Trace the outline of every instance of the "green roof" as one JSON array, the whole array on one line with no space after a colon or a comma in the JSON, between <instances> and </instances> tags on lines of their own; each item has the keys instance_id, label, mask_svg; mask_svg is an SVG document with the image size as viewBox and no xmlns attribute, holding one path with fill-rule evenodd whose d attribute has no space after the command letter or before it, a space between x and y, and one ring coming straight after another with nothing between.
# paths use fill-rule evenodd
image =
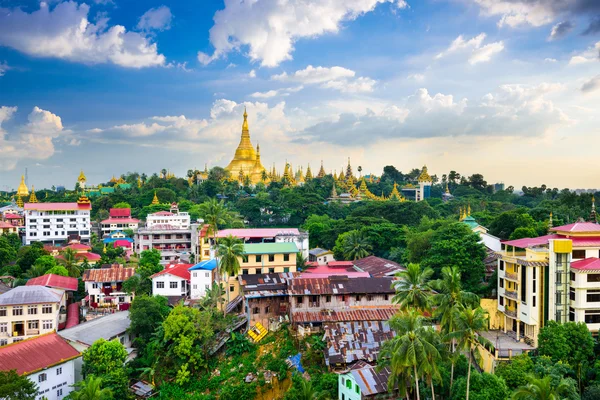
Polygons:
<instances>
[{"instance_id":1,"label":"green roof","mask_svg":"<svg viewBox=\"0 0 600 400\"><path fill-rule=\"evenodd\" d=\"M466 224L472 229L478 226L479 225L473 217L469 216L462 220L462 222Z\"/></svg>"},{"instance_id":2,"label":"green roof","mask_svg":"<svg viewBox=\"0 0 600 400\"><path fill-rule=\"evenodd\" d=\"M279 243L252 243L244 245L244 254L248 255L253 254L271 254L292 253L296 253L299 251L296 244L287 242L283 242Z\"/></svg>"}]
</instances>

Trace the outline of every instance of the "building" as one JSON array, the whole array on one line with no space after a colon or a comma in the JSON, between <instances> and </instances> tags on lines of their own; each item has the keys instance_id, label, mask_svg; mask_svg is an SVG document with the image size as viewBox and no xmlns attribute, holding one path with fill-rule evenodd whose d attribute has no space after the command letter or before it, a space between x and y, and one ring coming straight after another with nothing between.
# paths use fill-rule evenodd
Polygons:
<instances>
[{"instance_id":1,"label":"building","mask_svg":"<svg viewBox=\"0 0 600 400\"><path fill-rule=\"evenodd\" d=\"M190 293L190 277L191 275L189 269L195 265L192 264L167 264L163 270L151 276L152 284L152 294L164 296L168 298L170 303L173 304L182 299L189 297Z\"/></svg>"},{"instance_id":2,"label":"building","mask_svg":"<svg viewBox=\"0 0 600 400\"><path fill-rule=\"evenodd\" d=\"M134 297L134 293L127 293L123 291L122 284L136 273L134 267L123 267L117 264L107 268L91 269L86 269L83 274L82 280L84 281L87 295L87 301L92 308L116 308L120 310L127 310Z\"/></svg>"},{"instance_id":3,"label":"building","mask_svg":"<svg viewBox=\"0 0 600 400\"><path fill-rule=\"evenodd\" d=\"M58 330L60 325L66 323L66 316L67 297L64 290L49 288L42 286L20 286L0 295L0 347L5 345Z\"/></svg>"},{"instance_id":4,"label":"building","mask_svg":"<svg viewBox=\"0 0 600 400\"><path fill-rule=\"evenodd\" d=\"M289 308L289 298L288 289L289 281L295 277L298 273L284 273L245 275L239 275L240 286L243 288L244 299L250 325L253 326L258 323L270 329L273 323L278 324L279 322L288 318Z\"/></svg>"},{"instance_id":5,"label":"building","mask_svg":"<svg viewBox=\"0 0 600 400\"><path fill-rule=\"evenodd\" d=\"M73 277L68 277L52 274L47 274L42 276L30 279L26 282L26 286L44 286L48 288L60 289L69 292L73 292L78 290L78 279Z\"/></svg>"},{"instance_id":6,"label":"building","mask_svg":"<svg viewBox=\"0 0 600 400\"><path fill-rule=\"evenodd\" d=\"M324 265L331 261L335 261L332 250L327 250L319 248L315 248L310 250L309 249L309 254L308 261L311 262L316 263L319 265Z\"/></svg>"},{"instance_id":7,"label":"building","mask_svg":"<svg viewBox=\"0 0 600 400\"><path fill-rule=\"evenodd\" d=\"M248 229L228 229L220 230L217 234L217 238L223 238L229 236L237 237L244 240L245 243L294 243L297 248L296 252L302 252L305 259L309 259L309 236L308 232L302 232L296 228L252 228Z\"/></svg>"},{"instance_id":8,"label":"building","mask_svg":"<svg viewBox=\"0 0 600 400\"><path fill-rule=\"evenodd\" d=\"M498 308L504 319L504 331L513 332L517 340L524 340L537 348L539 330L550 320L561 322L571 321L584 322L594 334L600 329L600 299L597 295L596 280L600 283L600 271L594 270L598 265L595 260L600 254L600 225L590 222L578 222L572 224L551 228L550 234L540 237L503 241L498 262Z\"/></svg>"},{"instance_id":9,"label":"building","mask_svg":"<svg viewBox=\"0 0 600 400\"><path fill-rule=\"evenodd\" d=\"M188 269L190 273L190 298L193 300L197 300L202 298L206 295L206 291L211 288L213 283L216 281L217 277L216 273L217 271L217 259L212 259L210 260L205 260L200 262Z\"/></svg>"},{"instance_id":10,"label":"building","mask_svg":"<svg viewBox=\"0 0 600 400\"><path fill-rule=\"evenodd\" d=\"M26 376L36 385L38 390L36 400L46 399L51 400L60 400L64 398L72 391L75 381L75 360L80 358L80 353L54 332L50 333L16 343L8 346L0 347L0 369L5 370L16 370L19 375Z\"/></svg>"},{"instance_id":11,"label":"building","mask_svg":"<svg viewBox=\"0 0 600 400\"><path fill-rule=\"evenodd\" d=\"M15 234L19 233L18 232L18 227L9 223L4 221L0 221L0 235Z\"/></svg>"},{"instance_id":12,"label":"building","mask_svg":"<svg viewBox=\"0 0 600 400\"><path fill-rule=\"evenodd\" d=\"M431 197L431 187L433 182L433 178L428 174L428 170L426 166L424 166L420 174L417 178L417 186L410 183L402 187L401 190L403 195L410 199L418 202Z\"/></svg>"},{"instance_id":13,"label":"building","mask_svg":"<svg viewBox=\"0 0 600 400\"><path fill-rule=\"evenodd\" d=\"M132 250L134 245L134 240L121 231L117 230L109 233L103 240L104 245L108 246L113 248L122 247L127 250Z\"/></svg>"},{"instance_id":14,"label":"building","mask_svg":"<svg viewBox=\"0 0 600 400\"><path fill-rule=\"evenodd\" d=\"M73 239L85 242L89 242L91 225L90 216L92 206L90 200L82 195L76 203L27 203L24 205L25 223L26 227L25 242L28 245L35 241L54 244L64 242L68 242Z\"/></svg>"},{"instance_id":15,"label":"building","mask_svg":"<svg viewBox=\"0 0 600 400\"><path fill-rule=\"evenodd\" d=\"M177 203L172 203L171 206L170 211L162 211L151 214L148 215L146 219L146 227L151 229L157 227L169 226L175 229L188 230L191 224L190 214L186 212L180 212Z\"/></svg>"},{"instance_id":16,"label":"building","mask_svg":"<svg viewBox=\"0 0 600 400\"><path fill-rule=\"evenodd\" d=\"M109 212L109 218L105 220L101 221L101 232L103 237L108 235L114 231L122 231L128 229L135 231L138 230L139 220L131 217L131 208L123 208L119 209L115 208L111 208Z\"/></svg>"},{"instance_id":17,"label":"building","mask_svg":"<svg viewBox=\"0 0 600 400\"><path fill-rule=\"evenodd\" d=\"M266 181L267 174L265 169L261 162L259 144L255 149L251 142L246 110L244 110L241 139L232 160L224 169L230 173L231 178L238 180L243 184L247 179L252 185L262 181Z\"/></svg>"},{"instance_id":18,"label":"building","mask_svg":"<svg viewBox=\"0 0 600 400\"><path fill-rule=\"evenodd\" d=\"M101 256L98 254L90 252L92 246L74 241L63 248L59 250L55 257L58 259L64 258L63 250L69 249L74 252L75 259L78 264L82 264L87 261L91 265L95 265L101 260Z\"/></svg>"},{"instance_id":19,"label":"building","mask_svg":"<svg viewBox=\"0 0 600 400\"><path fill-rule=\"evenodd\" d=\"M363 272L368 272L371 277L389 277L393 276L397 273L405 270L405 268L396 262L372 255L364 258L353 261L354 269Z\"/></svg>"},{"instance_id":20,"label":"building","mask_svg":"<svg viewBox=\"0 0 600 400\"><path fill-rule=\"evenodd\" d=\"M497 237L488 233L488 228L481 225L470 215L470 205L466 215L461 217L461 221L468 226L473 232L478 234L481 240L479 241L483 244L490 250L496 252L501 250L501 240Z\"/></svg>"},{"instance_id":21,"label":"building","mask_svg":"<svg viewBox=\"0 0 600 400\"><path fill-rule=\"evenodd\" d=\"M390 368L386 367L378 371L375 367L359 360L348 372L338 375L338 400L345 400L384 399L394 399L398 398L397 394L388 393L388 380L391 374Z\"/></svg>"},{"instance_id":22,"label":"building","mask_svg":"<svg viewBox=\"0 0 600 400\"><path fill-rule=\"evenodd\" d=\"M161 264L165 265L171 263L176 263L184 257L189 257L193 251L192 238L192 233L189 227L184 229L169 225L155 225L151 228L139 228L135 236L134 248L137 254L146 250L155 249L159 251L161 255Z\"/></svg>"}]
</instances>

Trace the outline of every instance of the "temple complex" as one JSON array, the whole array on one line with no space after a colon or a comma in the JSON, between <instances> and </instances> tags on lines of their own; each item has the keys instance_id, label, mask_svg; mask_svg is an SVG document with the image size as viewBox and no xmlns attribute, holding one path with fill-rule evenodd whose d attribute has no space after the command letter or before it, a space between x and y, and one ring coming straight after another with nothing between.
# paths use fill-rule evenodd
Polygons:
<instances>
[{"instance_id":1,"label":"temple complex","mask_svg":"<svg viewBox=\"0 0 600 400\"><path fill-rule=\"evenodd\" d=\"M233 159L225 169L230 173L231 177L237 178L241 181L249 180L251 184L255 184L261 181L267 175L264 167L261 162L260 155L260 150L258 144L256 150L255 149L251 142L250 137L246 109L243 115L244 120L243 121L241 139L236 151Z\"/></svg>"}]
</instances>

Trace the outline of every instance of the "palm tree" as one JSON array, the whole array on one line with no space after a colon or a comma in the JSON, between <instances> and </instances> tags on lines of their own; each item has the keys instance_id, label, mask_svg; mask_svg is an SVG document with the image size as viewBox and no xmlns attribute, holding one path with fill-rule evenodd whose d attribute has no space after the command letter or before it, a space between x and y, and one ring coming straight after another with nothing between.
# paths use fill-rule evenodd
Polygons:
<instances>
[{"instance_id":1,"label":"palm tree","mask_svg":"<svg viewBox=\"0 0 600 400\"><path fill-rule=\"evenodd\" d=\"M62 257L58 258L58 262L66 268L69 273L69 277L79 277L81 274L81 270L77 263L76 255L77 255L76 251L70 248L66 248L62 253Z\"/></svg>"},{"instance_id":2,"label":"palm tree","mask_svg":"<svg viewBox=\"0 0 600 400\"><path fill-rule=\"evenodd\" d=\"M435 333L433 328L424 324L425 318L416 309L408 309L393 317L389 322L391 328L396 332L397 336L385 343L382 349L382 355L384 359L388 359L389 366L394 376L404 377L412 370L417 400L420 400L419 381L419 377L432 370L433 367L428 365L441 357L436 345ZM402 387L402 382L395 381Z\"/></svg>"},{"instance_id":3,"label":"palm tree","mask_svg":"<svg viewBox=\"0 0 600 400\"><path fill-rule=\"evenodd\" d=\"M435 307L434 314L440 322L442 332L447 335L455 330L454 316L454 310L459 309L467 305L475 307L479 304L479 297L471 292L461 290L461 273L457 266L447 267L442 268L442 278L431 282L431 286L437 293L432 296L432 301ZM451 356L451 374L450 389L453 384L454 369L456 358ZM456 345L456 339L452 338L450 346L450 352L454 353Z\"/></svg>"},{"instance_id":4,"label":"palm tree","mask_svg":"<svg viewBox=\"0 0 600 400\"><path fill-rule=\"evenodd\" d=\"M110 390L106 388L101 387L102 383L102 379L93 375L89 375L85 380L77 383L73 386L77 388L77 391L71 392L70 397L75 400L103 400L111 398L112 394Z\"/></svg>"},{"instance_id":5,"label":"palm tree","mask_svg":"<svg viewBox=\"0 0 600 400\"><path fill-rule=\"evenodd\" d=\"M395 289L396 293L392 300L395 303L400 305L401 309L405 310L410 307L414 308L422 312L429 309L432 291L430 287L429 281L434 272L431 268L421 269L420 265L410 263L405 271L401 271L396 274L399 279L394 281L392 285Z\"/></svg>"},{"instance_id":6,"label":"palm tree","mask_svg":"<svg viewBox=\"0 0 600 400\"><path fill-rule=\"evenodd\" d=\"M356 260L362 258L367 257L372 249L372 246L367 238L364 234L357 230L354 230L349 232L344 238L342 245L342 251L345 259L350 260Z\"/></svg>"},{"instance_id":7,"label":"palm tree","mask_svg":"<svg viewBox=\"0 0 600 400\"><path fill-rule=\"evenodd\" d=\"M427 363L423 365L423 369L427 382L430 386L433 400L435 400L435 396L434 381L442 381L442 378L438 366L440 362L447 357L447 349L438 332L433 329L427 329L425 332L425 337L426 341L432 344L438 350L438 354L430 352L427 353Z\"/></svg>"},{"instance_id":8,"label":"palm tree","mask_svg":"<svg viewBox=\"0 0 600 400\"><path fill-rule=\"evenodd\" d=\"M296 256L296 270L298 271L302 271L306 269L307 267L307 259L304 257L302 252L298 252Z\"/></svg>"},{"instance_id":9,"label":"palm tree","mask_svg":"<svg viewBox=\"0 0 600 400\"><path fill-rule=\"evenodd\" d=\"M300 388L300 392L298 398L298 400L313 400L317 398L317 395L315 390L312 385L312 382L308 380L302 378Z\"/></svg>"},{"instance_id":10,"label":"palm tree","mask_svg":"<svg viewBox=\"0 0 600 400\"><path fill-rule=\"evenodd\" d=\"M481 307L473 308L469 306L453 310L454 314L453 318L455 326L455 330L446 335L448 339L458 339L458 347L463 350L467 350L469 355L469 359L467 379L466 400L469 400L469 395L470 381L473 352L477 349L485 346L492 347L491 342L479 334L479 332L488 330L488 321L484 311Z\"/></svg>"},{"instance_id":11,"label":"palm tree","mask_svg":"<svg viewBox=\"0 0 600 400\"><path fill-rule=\"evenodd\" d=\"M48 266L44 264L38 264L34 263L25 274L28 278L33 278L38 277L44 275L46 271L48 268Z\"/></svg>"},{"instance_id":12,"label":"palm tree","mask_svg":"<svg viewBox=\"0 0 600 400\"><path fill-rule=\"evenodd\" d=\"M242 239L229 235L229 236L219 239L217 254L220 258L220 265L219 267L220 271L228 287L228 277L238 275L240 271L240 258L244 257L244 245ZM226 290L227 296L227 303L228 305L230 300L229 295L230 290ZM225 315L226 306L224 307L223 311Z\"/></svg>"},{"instance_id":13,"label":"palm tree","mask_svg":"<svg viewBox=\"0 0 600 400\"><path fill-rule=\"evenodd\" d=\"M204 221L210 226L206 235L213 235L213 245L217 246L217 234L220 226L226 223L225 217L226 219L227 210L225 209L223 201L220 202L215 199L211 199L199 205L200 214L204 217ZM216 255L217 261L217 281L220 282L220 274L218 270L219 266L218 254Z\"/></svg>"},{"instance_id":14,"label":"palm tree","mask_svg":"<svg viewBox=\"0 0 600 400\"><path fill-rule=\"evenodd\" d=\"M569 398L576 394L575 387L562 377L557 386L552 385L552 377L549 375L543 378L538 378L532 375L527 377L529 383L518 388L513 392L512 397L513 400L559 400Z\"/></svg>"}]
</instances>

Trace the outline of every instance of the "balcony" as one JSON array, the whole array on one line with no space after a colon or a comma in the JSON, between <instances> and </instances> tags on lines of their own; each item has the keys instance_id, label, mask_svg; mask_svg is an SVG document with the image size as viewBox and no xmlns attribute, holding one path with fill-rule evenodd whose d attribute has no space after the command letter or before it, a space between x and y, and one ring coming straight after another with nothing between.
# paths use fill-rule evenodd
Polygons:
<instances>
[{"instance_id":1,"label":"balcony","mask_svg":"<svg viewBox=\"0 0 600 400\"><path fill-rule=\"evenodd\" d=\"M507 279L513 281L518 281L518 274L513 272L506 271L505 274L505 279Z\"/></svg>"},{"instance_id":2,"label":"balcony","mask_svg":"<svg viewBox=\"0 0 600 400\"><path fill-rule=\"evenodd\" d=\"M510 299L518 300L518 293L515 291L510 290L506 289L505 292L505 297L512 298Z\"/></svg>"},{"instance_id":3,"label":"balcony","mask_svg":"<svg viewBox=\"0 0 600 400\"><path fill-rule=\"evenodd\" d=\"M517 313L516 308L512 308L506 307L505 310L505 314L510 317L515 318L517 317Z\"/></svg>"}]
</instances>

